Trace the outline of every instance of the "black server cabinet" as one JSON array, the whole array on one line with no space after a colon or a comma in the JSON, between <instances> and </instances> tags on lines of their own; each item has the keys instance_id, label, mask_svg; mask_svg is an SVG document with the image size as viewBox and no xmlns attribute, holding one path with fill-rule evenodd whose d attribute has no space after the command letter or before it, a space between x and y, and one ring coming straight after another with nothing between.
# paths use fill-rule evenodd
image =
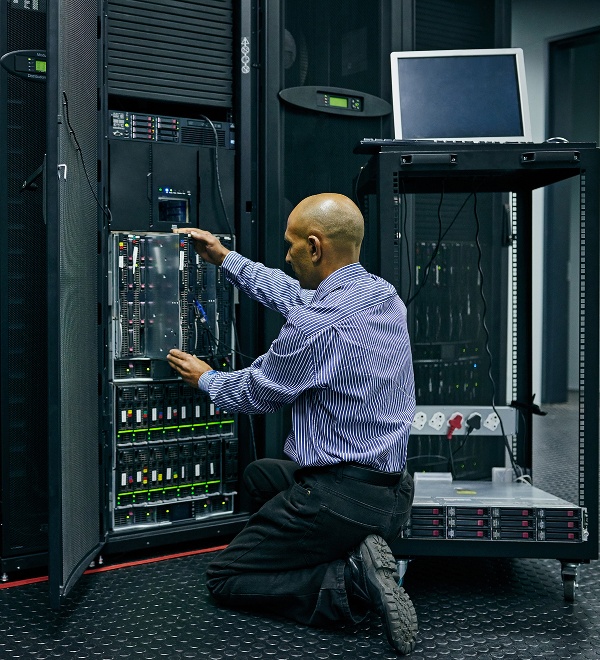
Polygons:
<instances>
[{"instance_id":1,"label":"black server cabinet","mask_svg":"<svg viewBox=\"0 0 600 660\"><path fill-rule=\"evenodd\" d=\"M304 196L327 191L343 193L356 201L356 175L366 163L365 155L352 152L362 137L392 137L390 51L450 48L480 48L507 45L510 33L509 3L504 0L482 3L475 0L382 0L375 11L373 4L356 0L340 3L311 0L283 0L276 3L265 1L262 8L264 42L262 76L264 105L261 116L264 167L260 181L264 222L261 228L259 258L271 266L284 266L285 249L282 237L289 212ZM281 451L282 441L290 425L284 413L267 417L265 435L269 454L274 455ZM378 272L377 237L367 232L360 260L369 271ZM272 312L266 312L261 318L265 349L280 330L281 318ZM432 217L428 208L428 221L435 221L435 209Z\"/></svg>"},{"instance_id":2,"label":"black server cabinet","mask_svg":"<svg viewBox=\"0 0 600 660\"><path fill-rule=\"evenodd\" d=\"M168 321L170 341L225 370L235 367L234 294L217 270L198 259L185 236L173 245L171 227L200 227L223 236L229 247L251 242L254 209L248 133L253 112L251 98L254 74L241 60L253 40L251 3L207 2L196 5L178 1L166 21L160 3L152 1L110 0L103 17L106 72L101 91L105 197L109 211L103 227L103 241L108 247L109 286L104 295L104 320L108 339L102 358L104 411L107 503L105 524L108 534L104 553L235 533L246 522L247 510L239 485L239 473L251 451L248 437L239 442L238 429L246 429L235 417L211 404L205 395L181 384L165 361L151 340L151 309L160 310L162 301L174 297L182 317ZM160 287L153 274L157 257L176 250L164 274L175 277L171 290L155 295ZM252 343L252 320L248 319L245 341Z\"/></svg>"},{"instance_id":3,"label":"black server cabinet","mask_svg":"<svg viewBox=\"0 0 600 660\"><path fill-rule=\"evenodd\" d=\"M47 337L46 229L43 208L42 166L45 152L46 101L45 76L46 54L46 3L15 2L4 0L0 3L0 145L0 279L3 284L0 294L0 406L2 413L0 433L0 574L21 567L43 565L47 560L48 536L48 516L47 406L46 394L48 379L45 360Z\"/></svg>"},{"instance_id":4,"label":"black server cabinet","mask_svg":"<svg viewBox=\"0 0 600 660\"><path fill-rule=\"evenodd\" d=\"M413 3L382 1L377 6L357 0L341 3L295 0L284 0L276 3L262 2L263 40L261 77L263 84L261 123L261 137L264 160L260 181L263 221L260 230L259 259L270 266L286 268L283 236L288 216L293 207L306 196L327 191L343 193L354 199L353 179L356 172L365 162L364 156L353 154L353 147L363 137L391 136L391 84L389 72L389 53L393 50L410 49L412 45ZM279 456L290 425L289 411L285 410L265 418L266 454ZM266 311L260 316L262 350L266 350L279 331L283 320L275 312ZM362 256L366 266L372 268L367 252Z\"/></svg>"},{"instance_id":5,"label":"black server cabinet","mask_svg":"<svg viewBox=\"0 0 600 660\"><path fill-rule=\"evenodd\" d=\"M178 297L179 318L165 317L173 344L197 348L220 368L232 368L234 300L222 291L224 283L216 268L209 269L187 249L187 238L176 239L171 226L201 226L253 244L253 219L256 209L250 153L253 109L240 116L240 107L254 108L255 71L247 65L254 56L254 17L251 2L170 3L180 9L165 20L163 2L126 0L105 2L62 0L48 7L47 164L46 210L48 231L48 351L50 475L50 584L52 605L58 606L95 555L235 534L248 518L239 494L239 474L252 449L249 440L238 441L236 420L178 381L164 359L164 348L149 329L156 317L140 314L159 310L144 279L158 272L165 257L159 243L180 245L169 278L169 296ZM244 341L253 344L252 322L249 316ZM126 327L131 302L133 333ZM215 337L212 347L206 352L206 336ZM123 333L115 311L121 304ZM140 328L141 319L148 319L148 332Z\"/></svg>"}]
</instances>

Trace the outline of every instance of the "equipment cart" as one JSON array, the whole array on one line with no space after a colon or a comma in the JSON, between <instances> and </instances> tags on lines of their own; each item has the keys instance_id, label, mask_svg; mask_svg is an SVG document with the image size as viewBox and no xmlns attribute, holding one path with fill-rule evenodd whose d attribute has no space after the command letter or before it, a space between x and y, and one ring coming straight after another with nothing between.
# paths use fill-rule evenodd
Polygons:
<instances>
[{"instance_id":1,"label":"equipment cart","mask_svg":"<svg viewBox=\"0 0 600 660\"><path fill-rule=\"evenodd\" d=\"M598 557L598 466L599 342L598 329L600 152L593 143L446 143L364 139L354 150L370 156L356 180L356 190L365 214L369 252L382 276L397 285L412 277L413 292L420 272L413 270L419 259L414 239L414 216L411 212L411 198L425 193L441 206L445 194L458 193L472 195L471 206L480 193L510 193L504 214L490 215L493 222L504 223L505 246L510 255L503 286L510 291L506 304L505 326L496 320L492 332L505 334L506 387L494 387L492 401L439 401L439 405L420 405L417 369L417 407L411 443L424 434L466 435L499 444L501 457L508 457L507 468L502 460L491 469L487 480L452 479L452 473L443 469L422 473L416 470L415 498L409 522L392 549L404 564L410 557L435 556L554 558L561 562L565 599L573 602L579 565ZM533 191L577 176L579 182L580 208L579 256L579 405L578 426L572 429L572 442L578 444L578 501L570 502L533 486L532 425L535 409L532 376L533 341L532 336L532 203ZM415 317L409 306L409 326L414 330ZM427 268L435 269L435 261L431 258ZM439 242L432 252L439 257ZM508 401L500 403L506 390Z\"/></svg>"}]
</instances>

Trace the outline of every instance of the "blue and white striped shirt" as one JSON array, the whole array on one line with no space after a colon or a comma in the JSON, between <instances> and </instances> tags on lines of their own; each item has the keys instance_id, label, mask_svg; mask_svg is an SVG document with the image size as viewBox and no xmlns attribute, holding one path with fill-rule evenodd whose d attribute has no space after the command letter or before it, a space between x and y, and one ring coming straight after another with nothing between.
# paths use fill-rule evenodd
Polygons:
<instances>
[{"instance_id":1,"label":"blue and white striped shirt","mask_svg":"<svg viewBox=\"0 0 600 660\"><path fill-rule=\"evenodd\" d=\"M282 272L251 261L231 251L222 264L223 273L237 287L255 300L284 315L286 322L267 353L256 359L250 367L228 373L212 372L200 376L199 385L220 408L249 414L273 412L285 404L292 404L292 428L284 447L285 454L302 466L322 466L352 461L384 471L399 471L405 466L407 444L415 408L414 381L405 307L391 284L367 272L358 262L333 272L313 291L301 289L298 281Z\"/></svg>"}]
</instances>

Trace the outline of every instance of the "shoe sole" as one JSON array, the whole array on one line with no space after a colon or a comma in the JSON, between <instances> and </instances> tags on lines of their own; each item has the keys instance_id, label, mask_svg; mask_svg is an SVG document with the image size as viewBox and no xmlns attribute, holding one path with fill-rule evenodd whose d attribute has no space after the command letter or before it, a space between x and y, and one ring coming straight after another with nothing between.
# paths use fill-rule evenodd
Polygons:
<instances>
[{"instance_id":1,"label":"shoe sole","mask_svg":"<svg viewBox=\"0 0 600 660\"><path fill-rule=\"evenodd\" d=\"M413 605L408 595L403 588L398 585L399 576L395 559L388 545L382 537L375 535L371 535L364 540L360 548L366 570L366 577L370 595L373 603L382 618L388 641L397 652L403 655L410 653L415 648L418 629L417 615Z\"/></svg>"}]
</instances>

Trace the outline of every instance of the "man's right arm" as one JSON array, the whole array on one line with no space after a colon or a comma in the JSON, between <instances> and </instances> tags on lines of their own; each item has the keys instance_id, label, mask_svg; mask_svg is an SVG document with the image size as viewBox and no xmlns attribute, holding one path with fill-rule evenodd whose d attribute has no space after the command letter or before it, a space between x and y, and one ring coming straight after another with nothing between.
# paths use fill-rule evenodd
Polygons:
<instances>
[{"instance_id":1,"label":"man's right arm","mask_svg":"<svg viewBox=\"0 0 600 660\"><path fill-rule=\"evenodd\" d=\"M194 228L176 228L175 232L189 235L192 239L196 252L206 261L214 265L222 267L224 273L230 282L253 299L272 309L281 313L287 317L288 310L292 307L297 305L308 304L315 292L302 289L297 280L287 275L282 270L266 268L263 264L249 260L236 252L231 252L221 244L217 237L209 232Z\"/></svg>"},{"instance_id":2,"label":"man's right arm","mask_svg":"<svg viewBox=\"0 0 600 660\"><path fill-rule=\"evenodd\" d=\"M302 289L297 280L287 275L282 270L269 268L258 262L254 262L235 252L230 252L222 263L223 271L229 281L253 299L269 308L279 312L287 317L290 308L299 305L309 304L315 291Z\"/></svg>"}]
</instances>

